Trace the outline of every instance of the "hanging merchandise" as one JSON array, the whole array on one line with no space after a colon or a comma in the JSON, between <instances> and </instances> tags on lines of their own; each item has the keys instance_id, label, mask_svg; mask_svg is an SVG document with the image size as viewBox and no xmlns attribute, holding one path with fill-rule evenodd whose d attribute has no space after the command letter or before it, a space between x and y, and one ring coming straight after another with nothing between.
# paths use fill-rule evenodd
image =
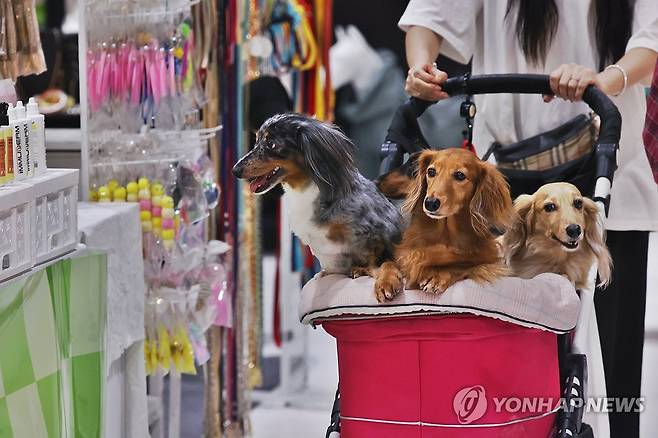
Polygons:
<instances>
[{"instance_id":1,"label":"hanging merchandise","mask_svg":"<svg viewBox=\"0 0 658 438\"><path fill-rule=\"evenodd\" d=\"M233 201L233 187L218 179L217 138L220 132L216 90L219 77L217 37L221 20L209 18L215 7L215 0L85 0L84 5L84 31L80 46L84 53L82 111L84 137L83 167L86 171L86 196L97 203L130 202L138 204L141 223L145 278L147 284L144 357L147 373L151 376L150 395L162 397L163 378L168 375L170 399L169 408L170 437L177 436L180 422L180 374L194 374L213 357L213 350L221 345L208 344L207 331L215 326L228 341L221 343L228 347L218 359L229 377L211 388L209 397L222 398L207 405L215 407L208 422L219 425L210 436L221 437L233 422L240 428L248 409L225 414L228 421L214 421L223 406L233 406L232 400L244 398L233 385L242 373L241 339L235 342L244 320L231 276L235 272L230 247L238 242L208 241L215 209ZM158 430L152 436L162 436ZM217 358L210 365L217 366Z\"/></svg>"},{"instance_id":2,"label":"hanging merchandise","mask_svg":"<svg viewBox=\"0 0 658 438\"><path fill-rule=\"evenodd\" d=\"M169 371L171 362L178 372L195 373L191 336L199 346L208 324L195 324L192 309L198 310L200 302L209 303L208 292L199 293L199 279L193 274L203 264L197 254L206 250L207 218L219 201L219 188L215 181L213 166L207 155L207 141L215 137L219 128L201 129L200 110L205 101L201 88L194 47L195 38L191 21L190 3L180 1L175 8L167 1L136 2L126 1L91 1L86 8L86 20L100 24L87 29L87 128L89 200L100 202L134 202L139 203L148 291L147 302L158 303L149 314L152 324L146 329L150 336L146 343L145 360L153 372L155 351L159 352L158 363L163 372ZM205 362L207 354L203 353L199 363ZM204 345L197 352L206 350Z\"/></svg>"},{"instance_id":3,"label":"hanging merchandise","mask_svg":"<svg viewBox=\"0 0 658 438\"><path fill-rule=\"evenodd\" d=\"M11 79L15 81L17 77L43 73L46 69L46 65L40 38L35 5L35 0L4 0L0 5L0 79Z\"/></svg>"},{"instance_id":4,"label":"hanging merchandise","mask_svg":"<svg viewBox=\"0 0 658 438\"><path fill-rule=\"evenodd\" d=\"M89 8L90 19L100 24L101 31L90 32L86 63L90 129L119 129L123 132L138 132L143 127L171 130L189 129L198 126L200 121L199 111L205 100L200 85L199 73L194 57L195 41L188 9L175 10L170 13L147 11L126 12L118 6L123 2L113 2L108 11L100 8ZM160 20L164 17L168 18L164 23Z\"/></svg>"}]
</instances>

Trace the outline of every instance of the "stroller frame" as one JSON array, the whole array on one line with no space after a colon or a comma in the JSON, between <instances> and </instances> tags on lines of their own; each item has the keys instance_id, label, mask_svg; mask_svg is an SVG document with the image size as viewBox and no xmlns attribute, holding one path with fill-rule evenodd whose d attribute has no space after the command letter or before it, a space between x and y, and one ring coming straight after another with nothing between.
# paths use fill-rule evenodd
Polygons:
<instances>
[{"instance_id":1,"label":"stroller frame","mask_svg":"<svg viewBox=\"0 0 658 438\"><path fill-rule=\"evenodd\" d=\"M571 353L571 334L558 335L558 357L561 383L560 388L566 405L574 408L558 412L555 438L594 438L593 432L590 426L582 422L584 411L587 381L587 359L585 355ZM596 182L593 199L598 205L601 216L605 216L609 207L611 185L616 166L616 157L621 129L621 115L611 100L601 91L593 86L588 86L583 96L583 100L601 119L600 133L595 149ZM402 165L406 154L411 154L430 148L428 141L424 137L417 120L427 108L436 102L423 101L412 97L398 108L389 127L385 142L381 147L382 160L380 173L384 174ZM467 74L463 76L450 78L443 84L443 89L451 96L463 95L468 97L463 105L473 105L469 96L480 94L509 93L538 94L551 95L549 77L545 75L515 74L471 76ZM340 396L338 390L332 411L331 422L326 434L327 438L339 437L340 425ZM468 111L472 118L473 112Z\"/></svg>"}]
</instances>

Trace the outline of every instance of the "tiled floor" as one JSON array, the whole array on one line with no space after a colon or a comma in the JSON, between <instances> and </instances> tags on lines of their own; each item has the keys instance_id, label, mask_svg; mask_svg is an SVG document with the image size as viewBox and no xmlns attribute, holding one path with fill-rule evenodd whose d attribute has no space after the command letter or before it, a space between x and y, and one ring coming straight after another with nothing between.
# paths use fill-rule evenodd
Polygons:
<instances>
[{"instance_id":1,"label":"tiled floor","mask_svg":"<svg viewBox=\"0 0 658 438\"><path fill-rule=\"evenodd\" d=\"M252 423L255 438L320 438L325 436L325 432L330 422L330 416L338 380L336 353L334 339L321 329L314 330L309 328L308 339L308 387L302 392L294 394L269 397L266 402L254 409L252 416Z\"/></svg>"}]
</instances>

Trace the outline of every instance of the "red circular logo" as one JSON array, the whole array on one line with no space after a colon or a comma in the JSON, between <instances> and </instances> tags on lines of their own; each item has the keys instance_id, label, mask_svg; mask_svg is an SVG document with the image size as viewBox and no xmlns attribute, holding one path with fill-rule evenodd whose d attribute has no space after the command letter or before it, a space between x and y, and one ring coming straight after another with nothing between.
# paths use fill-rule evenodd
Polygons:
<instances>
[{"instance_id":1,"label":"red circular logo","mask_svg":"<svg viewBox=\"0 0 658 438\"><path fill-rule=\"evenodd\" d=\"M453 400L453 408L460 424L469 424L479 419L485 414L487 407L486 393L483 387L479 385L467 387L457 392Z\"/></svg>"}]
</instances>

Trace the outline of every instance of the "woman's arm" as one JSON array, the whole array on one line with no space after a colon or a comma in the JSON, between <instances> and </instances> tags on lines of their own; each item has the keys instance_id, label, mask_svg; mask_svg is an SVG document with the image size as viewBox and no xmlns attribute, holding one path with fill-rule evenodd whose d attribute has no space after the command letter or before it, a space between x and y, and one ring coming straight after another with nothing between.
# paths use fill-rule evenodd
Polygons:
<instances>
[{"instance_id":1,"label":"woman's arm","mask_svg":"<svg viewBox=\"0 0 658 438\"><path fill-rule=\"evenodd\" d=\"M639 47L630 50L620 59L615 63L627 72L627 86L629 87L639 82L643 82L647 79L650 79L658 57L658 53L650 49ZM610 68L598 74L598 80L601 85L602 90L608 94L615 94L619 92L623 89L624 83L623 75L619 69L614 68Z\"/></svg>"},{"instance_id":2,"label":"woman's arm","mask_svg":"<svg viewBox=\"0 0 658 438\"><path fill-rule=\"evenodd\" d=\"M574 64L563 64L550 75L551 88L556 96L572 101L581 100L585 89L591 84L595 85L608 95L617 95L624 90L624 76L620 68L608 68L598 74L592 69ZM648 48L638 47L630 50L615 63L626 72L627 80L627 87L631 87L651 75L656 64L658 53ZM550 101L551 97L546 96L544 101Z\"/></svg>"},{"instance_id":3,"label":"woman's arm","mask_svg":"<svg viewBox=\"0 0 658 438\"><path fill-rule=\"evenodd\" d=\"M427 64L432 64L437 58L440 52L440 49L443 38L428 28L420 26L411 26L407 32L405 40L407 62L409 67L420 66Z\"/></svg>"},{"instance_id":4,"label":"woman's arm","mask_svg":"<svg viewBox=\"0 0 658 438\"><path fill-rule=\"evenodd\" d=\"M442 41L442 37L438 35L428 28L420 26L411 26L407 32L405 41L407 61L410 67L405 84L405 88L408 94L426 100L436 101L450 97L442 90L441 85L447 78L447 74L439 70L434 63L439 54Z\"/></svg>"}]
</instances>

